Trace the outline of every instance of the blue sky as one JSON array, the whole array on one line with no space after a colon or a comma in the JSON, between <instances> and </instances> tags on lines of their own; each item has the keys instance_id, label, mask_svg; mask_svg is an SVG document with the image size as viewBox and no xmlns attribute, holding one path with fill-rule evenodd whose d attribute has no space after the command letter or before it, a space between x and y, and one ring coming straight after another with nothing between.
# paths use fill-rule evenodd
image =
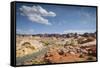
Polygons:
<instances>
[{"instance_id":1,"label":"blue sky","mask_svg":"<svg viewBox=\"0 0 100 68\"><path fill-rule=\"evenodd\" d=\"M16 6L16 30L17 34L39 34L50 33L48 34L57 33L63 34L66 33L72 33L70 32L76 33L74 32L80 33L91 32L95 32L96 30L96 8L94 7L87 7L71 6L55 5L40 4L36 4L22 3L17 3Z\"/></svg>"}]
</instances>

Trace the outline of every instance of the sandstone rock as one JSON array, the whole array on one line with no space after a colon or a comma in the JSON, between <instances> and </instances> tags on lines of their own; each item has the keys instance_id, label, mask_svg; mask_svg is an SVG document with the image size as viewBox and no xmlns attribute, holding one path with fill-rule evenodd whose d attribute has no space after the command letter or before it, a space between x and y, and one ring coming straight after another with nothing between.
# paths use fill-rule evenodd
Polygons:
<instances>
[{"instance_id":1,"label":"sandstone rock","mask_svg":"<svg viewBox=\"0 0 100 68\"><path fill-rule=\"evenodd\" d=\"M70 52L70 54L75 55L75 52Z\"/></svg>"}]
</instances>

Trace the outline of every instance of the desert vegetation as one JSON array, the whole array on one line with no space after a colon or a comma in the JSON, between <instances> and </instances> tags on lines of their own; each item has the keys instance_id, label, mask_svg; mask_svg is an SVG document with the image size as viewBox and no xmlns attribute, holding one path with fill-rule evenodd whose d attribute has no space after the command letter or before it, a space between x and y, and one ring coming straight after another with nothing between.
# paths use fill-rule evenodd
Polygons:
<instances>
[{"instance_id":1,"label":"desert vegetation","mask_svg":"<svg viewBox=\"0 0 100 68\"><path fill-rule=\"evenodd\" d=\"M73 62L88 61L96 61L96 33L90 33L80 34L72 33L71 35L67 34L61 34L63 35L57 34L44 34L28 35L17 35L16 38L16 59L17 65L22 65L39 64L61 63Z\"/></svg>"}]
</instances>

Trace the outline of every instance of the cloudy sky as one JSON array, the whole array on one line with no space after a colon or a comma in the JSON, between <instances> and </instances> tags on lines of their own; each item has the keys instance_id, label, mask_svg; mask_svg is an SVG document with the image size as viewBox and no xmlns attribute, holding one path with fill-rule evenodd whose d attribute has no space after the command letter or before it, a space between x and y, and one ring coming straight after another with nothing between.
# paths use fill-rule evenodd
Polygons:
<instances>
[{"instance_id":1,"label":"cloudy sky","mask_svg":"<svg viewBox=\"0 0 100 68\"><path fill-rule=\"evenodd\" d=\"M17 34L36 34L43 33L41 34L48 33L61 33L59 34L75 32L79 33L90 32L95 32L96 30L96 8L94 7L84 7L74 6L70 6L54 5L41 4L37 4L21 3L17 3L16 6L16 30Z\"/></svg>"}]
</instances>

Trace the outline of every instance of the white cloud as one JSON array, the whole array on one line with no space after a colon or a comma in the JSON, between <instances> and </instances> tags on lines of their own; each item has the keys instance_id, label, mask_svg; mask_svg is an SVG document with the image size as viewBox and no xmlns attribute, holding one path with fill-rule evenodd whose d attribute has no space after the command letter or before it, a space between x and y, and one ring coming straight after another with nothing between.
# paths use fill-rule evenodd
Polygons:
<instances>
[{"instance_id":1,"label":"white cloud","mask_svg":"<svg viewBox=\"0 0 100 68\"><path fill-rule=\"evenodd\" d=\"M47 16L54 17L57 15L53 12L52 11L48 11L40 6L34 6L30 7L32 6L27 6L23 5L20 9L21 13L21 15L26 16L27 16L30 21L43 24L47 25L51 25L51 22L50 24L48 20L49 19L43 18Z\"/></svg>"},{"instance_id":2,"label":"white cloud","mask_svg":"<svg viewBox=\"0 0 100 68\"><path fill-rule=\"evenodd\" d=\"M18 29L16 30L17 34L33 34L35 32L33 31L35 30L31 29L26 30Z\"/></svg>"},{"instance_id":3,"label":"white cloud","mask_svg":"<svg viewBox=\"0 0 100 68\"><path fill-rule=\"evenodd\" d=\"M34 16L30 16L28 17L30 21L31 20L32 22L36 21L35 22L48 25L50 25L52 24L48 22L48 20L38 15L32 15Z\"/></svg>"}]
</instances>

